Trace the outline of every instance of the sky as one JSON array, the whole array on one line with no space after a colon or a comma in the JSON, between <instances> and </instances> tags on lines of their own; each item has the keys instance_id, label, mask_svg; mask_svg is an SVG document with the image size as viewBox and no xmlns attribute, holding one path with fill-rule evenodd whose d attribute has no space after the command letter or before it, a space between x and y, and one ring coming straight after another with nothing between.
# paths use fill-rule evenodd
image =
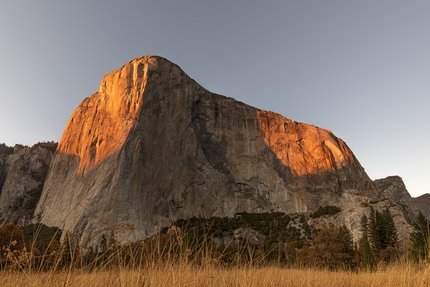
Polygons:
<instances>
[{"instance_id":1,"label":"sky","mask_svg":"<svg viewBox=\"0 0 430 287\"><path fill-rule=\"evenodd\" d=\"M413 197L430 192L430 113L430 1L363 0L357 1L326 0L216 1L136 1L86 0L62 1L4 0L0 10L0 143L32 145L41 141L59 141L70 116L80 102L98 90L100 81L104 75L137 57L145 55L159 55L177 64L192 78L209 91L231 97L258 108L277 112L288 118L328 129L347 143L372 180L393 175L401 176Z\"/></svg>"}]
</instances>

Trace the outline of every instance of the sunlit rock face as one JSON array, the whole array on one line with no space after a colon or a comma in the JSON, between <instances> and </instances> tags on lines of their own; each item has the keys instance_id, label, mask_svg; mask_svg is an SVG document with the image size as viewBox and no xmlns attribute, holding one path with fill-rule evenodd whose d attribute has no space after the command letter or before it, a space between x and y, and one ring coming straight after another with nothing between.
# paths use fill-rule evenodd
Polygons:
<instances>
[{"instance_id":1,"label":"sunlit rock face","mask_svg":"<svg viewBox=\"0 0 430 287\"><path fill-rule=\"evenodd\" d=\"M299 123L272 112L262 111L258 111L257 115L265 140L277 157L284 165L289 167L293 175L299 176L337 170L356 162L356 161L351 151L344 142L333 135L330 131L318 128L311 125Z\"/></svg>"},{"instance_id":2,"label":"sunlit rock face","mask_svg":"<svg viewBox=\"0 0 430 287\"><path fill-rule=\"evenodd\" d=\"M288 213L313 211L324 205L353 205L378 195L376 189L346 144L327 130L290 120L276 113L263 111L230 98L211 93L196 83L176 65L161 57L145 56L131 61L119 69L108 74L102 79L99 91L83 101L70 118L55 155L35 214L37 221L73 232L82 232L84 240L90 241L106 230L118 231L119 240L138 240L154 234L156 226L168 226L173 220L195 216L232 216L237 212L260 212L279 211Z\"/></svg>"}]
</instances>

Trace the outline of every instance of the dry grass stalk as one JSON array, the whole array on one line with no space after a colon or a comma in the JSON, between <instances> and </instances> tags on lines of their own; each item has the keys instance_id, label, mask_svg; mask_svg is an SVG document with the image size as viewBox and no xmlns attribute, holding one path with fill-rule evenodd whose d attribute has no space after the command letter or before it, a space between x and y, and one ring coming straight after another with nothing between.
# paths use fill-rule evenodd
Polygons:
<instances>
[{"instance_id":1,"label":"dry grass stalk","mask_svg":"<svg viewBox=\"0 0 430 287\"><path fill-rule=\"evenodd\" d=\"M384 271L378 272L360 272L356 273L341 271L334 272L305 269L291 269L276 267L239 267L228 268L212 266L196 266L192 264L176 264L170 265L166 264L161 266L142 267L133 269L120 267L109 270L90 272L79 270L55 272L34 272L26 275L21 272L13 271L5 271L0 274L0 279L3 287L16 286L89 286L99 287L114 286L152 286L163 287L200 286L204 287L214 286L218 287L229 286L247 287L284 286L332 286L336 287L355 286L366 286L415 287L428 286L430 278L430 267L419 270L412 266L404 265L393 266Z\"/></svg>"}]
</instances>

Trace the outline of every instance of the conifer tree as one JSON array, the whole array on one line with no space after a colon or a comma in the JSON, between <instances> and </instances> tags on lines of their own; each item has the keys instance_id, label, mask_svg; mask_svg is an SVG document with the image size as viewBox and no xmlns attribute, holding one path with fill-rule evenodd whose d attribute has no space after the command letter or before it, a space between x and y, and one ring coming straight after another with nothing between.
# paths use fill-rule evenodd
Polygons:
<instances>
[{"instance_id":1,"label":"conifer tree","mask_svg":"<svg viewBox=\"0 0 430 287\"><path fill-rule=\"evenodd\" d=\"M392 216L387 207L382 213L372 208L368 219L368 223L366 233L370 247L371 252L370 252L373 256L374 263L381 259L390 260L388 257L393 257L392 251L393 251L398 240L398 236L396 227ZM362 230L364 224L366 217L362 217ZM362 258L364 261L369 258L367 253L362 256L367 256L366 259ZM381 252L385 250L384 254L381 258ZM366 243L364 238L363 245L363 249Z\"/></svg>"},{"instance_id":2,"label":"conifer tree","mask_svg":"<svg viewBox=\"0 0 430 287\"><path fill-rule=\"evenodd\" d=\"M375 257L372 249L369 242L369 222L368 218L364 213L361 219L361 228L362 236L359 242L359 246L360 248L362 265L366 267L370 267L374 266L375 261Z\"/></svg>"},{"instance_id":3,"label":"conifer tree","mask_svg":"<svg viewBox=\"0 0 430 287\"><path fill-rule=\"evenodd\" d=\"M430 233L430 229L429 222L420 211L413 226L413 230L410 236L410 243L411 241L410 250L410 254L412 258L416 261L428 259L429 257Z\"/></svg>"},{"instance_id":4,"label":"conifer tree","mask_svg":"<svg viewBox=\"0 0 430 287\"><path fill-rule=\"evenodd\" d=\"M398 240L398 235L396 227L392 216L388 208L383 211L381 218L382 216L382 222L381 222L383 233L382 231L384 241L382 245L383 249L384 249L390 246L394 247Z\"/></svg>"},{"instance_id":5,"label":"conifer tree","mask_svg":"<svg viewBox=\"0 0 430 287\"><path fill-rule=\"evenodd\" d=\"M379 220L379 212L374 210L372 206L369 217L369 241L372 248L374 255L378 255L381 249L380 239L380 235Z\"/></svg>"}]
</instances>

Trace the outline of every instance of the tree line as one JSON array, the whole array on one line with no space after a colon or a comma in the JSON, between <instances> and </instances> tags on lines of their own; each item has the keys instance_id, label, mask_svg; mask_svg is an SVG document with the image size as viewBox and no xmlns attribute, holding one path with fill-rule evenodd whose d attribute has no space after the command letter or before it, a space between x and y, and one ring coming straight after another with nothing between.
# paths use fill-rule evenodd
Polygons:
<instances>
[{"instance_id":1,"label":"tree line","mask_svg":"<svg viewBox=\"0 0 430 287\"><path fill-rule=\"evenodd\" d=\"M51 265L60 268L74 264L86 264L92 268L120 262L130 264L137 261L149 263L158 260L177 260L186 258L195 262L209 259L224 265L249 264L257 265L278 264L284 266L303 266L334 269L355 269L359 268L374 269L381 263L386 264L407 257L414 262L427 261L429 257L429 222L420 212L417 217L407 247L399 242L396 227L389 209L379 211L372 208L369 215L363 215L361 219L361 237L357 244L353 242L351 233L346 226L329 225L318 229L308 224L308 219L305 214L287 215L281 212L269 213L238 213L232 218L200 218L194 217L187 220L176 220L171 227L158 230L155 235L143 241L123 244L117 242L114 232L102 234L98 245L87 248L80 247L78 243L72 243L70 235L66 234L61 242L61 231L55 228L50 228L43 225L31 225L20 229L12 224L3 224L0 228L0 268L33 264ZM322 208L308 216L313 218L337 213L340 209L333 207Z\"/></svg>"}]
</instances>

